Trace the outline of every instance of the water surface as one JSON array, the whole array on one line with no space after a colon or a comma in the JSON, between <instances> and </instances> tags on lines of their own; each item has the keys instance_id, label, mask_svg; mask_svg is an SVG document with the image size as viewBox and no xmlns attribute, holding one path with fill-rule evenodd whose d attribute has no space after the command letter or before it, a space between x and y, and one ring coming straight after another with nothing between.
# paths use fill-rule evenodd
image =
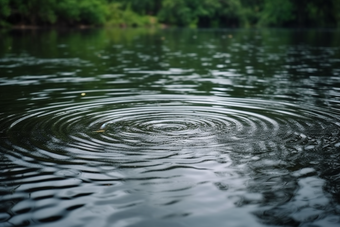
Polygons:
<instances>
[{"instance_id":1,"label":"water surface","mask_svg":"<svg viewBox=\"0 0 340 227\"><path fill-rule=\"evenodd\" d=\"M340 32L331 30L113 30L34 30L1 32L0 52L0 226L257 226L340 226Z\"/></svg>"}]
</instances>

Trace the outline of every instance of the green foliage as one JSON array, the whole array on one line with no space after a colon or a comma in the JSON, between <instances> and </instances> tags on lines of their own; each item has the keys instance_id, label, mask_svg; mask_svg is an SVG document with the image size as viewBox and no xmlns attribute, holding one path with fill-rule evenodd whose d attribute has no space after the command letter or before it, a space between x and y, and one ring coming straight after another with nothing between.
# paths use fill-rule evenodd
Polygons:
<instances>
[{"instance_id":1,"label":"green foliage","mask_svg":"<svg viewBox=\"0 0 340 227\"><path fill-rule=\"evenodd\" d=\"M142 26L156 26L159 22L166 25L188 27L240 27L263 26L298 26L321 27L340 26L340 0L0 0L0 26L4 26L10 24L18 25L22 24L27 25L64 25L68 26L85 25L97 25L118 26L122 27L131 26L135 27Z\"/></svg>"},{"instance_id":2,"label":"green foliage","mask_svg":"<svg viewBox=\"0 0 340 227\"><path fill-rule=\"evenodd\" d=\"M187 26L194 27L199 26L212 27L216 27L237 26L245 24L245 20L244 11L241 4L240 0L223 0L225 1L217 0L162 0L162 7L159 12L158 17L160 21L169 24L174 24L180 26Z\"/></svg>"},{"instance_id":3,"label":"green foliage","mask_svg":"<svg viewBox=\"0 0 340 227\"><path fill-rule=\"evenodd\" d=\"M280 26L284 25L284 23L291 21L295 18L293 14L293 5L291 1L289 0L275 0L277 1L269 0L265 0L264 2L264 6L263 11L261 14L259 24L262 25L271 25Z\"/></svg>"},{"instance_id":4,"label":"green foliage","mask_svg":"<svg viewBox=\"0 0 340 227\"><path fill-rule=\"evenodd\" d=\"M9 4L9 0L0 0L0 27L7 27L8 25L8 24L5 19L10 15L11 11Z\"/></svg>"},{"instance_id":5,"label":"green foliage","mask_svg":"<svg viewBox=\"0 0 340 227\"><path fill-rule=\"evenodd\" d=\"M156 25L156 19L150 16L144 15L140 15L135 12L131 10L131 6L130 4L126 5L124 10L122 3L116 2L115 2L108 5L108 9L109 13L107 19L106 26L110 26L129 27L152 26Z\"/></svg>"},{"instance_id":6,"label":"green foliage","mask_svg":"<svg viewBox=\"0 0 340 227\"><path fill-rule=\"evenodd\" d=\"M166 0L162 1L162 7L158 15L159 20L163 22L168 24L172 24L182 26L187 26L191 24L196 20L195 13L189 8L188 1L182 0Z\"/></svg>"},{"instance_id":7,"label":"green foliage","mask_svg":"<svg viewBox=\"0 0 340 227\"><path fill-rule=\"evenodd\" d=\"M132 8L130 9L140 15L156 15L159 10L160 10L162 3L162 1L160 0L115 0L115 2L120 2L123 8L128 7Z\"/></svg>"},{"instance_id":8,"label":"green foliage","mask_svg":"<svg viewBox=\"0 0 340 227\"><path fill-rule=\"evenodd\" d=\"M307 13L308 17L307 19L307 23L312 24L319 27L324 27L333 22L337 23L336 22L336 19L331 17L333 15L336 16L336 14L339 14L339 10L335 15L333 13L333 7L336 6L336 2L340 2L338 0L334 1L335 0L326 0L320 1L312 1L307 3Z\"/></svg>"},{"instance_id":9,"label":"green foliage","mask_svg":"<svg viewBox=\"0 0 340 227\"><path fill-rule=\"evenodd\" d=\"M225 26L229 26L231 25L235 27L236 26L240 26L248 24L248 21L246 20L245 13L245 8L239 0L227 0L229 1L225 1L223 5L220 7L222 7L222 11L220 17L222 18L225 25Z\"/></svg>"},{"instance_id":10,"label":"green foliage","mask_svg":"<svg viewBox=\"0 0 340 227\"><path fill-rule=\"evenodd\" d=\"M337 26L338 27L340 27L340 1L337 0L333 0L333 6L332 10L331 15L334 15L334 19Z\"/></svg>"},{"instance_id":11,"label":"green foliage","mask_svg":"<svg viewBox=\"0 0 340 227\"><path fill-rule=\"evenodd\" d=\"M0 12L0 17L4 18L7 22L15 24L38 25L44 25L65 24L69 25L78 24L103 24L106 20L107 12L107 4L106 0L28 0L24 1L20 0L0 0L1 11Z\"/></svg>"},{"instance_id":12,"label":"green foliage","mask_svg":"<svg viewBox=\"0 0 340 227\"><path fill-rule=\"evenodd\" d=\"M33 25L40 24L44 24L48 23L51 24L56 22L57 17L55 11L57 7L57 0L35 0L25 1L15 0L11 0L10 3L11 8L12 6L13 16L19 17L22 21L26 21Z\"/></svg>"},{"instance_id":13,"label":"green foliage","mask_svg":"<svg viewBox=\"0 0 340 227\"><path fill-rule=\"evenodd\" d=\"M5 17L9 16L11 11L10 8L9 4L9 0L0 0L0 17Z\"/></svg>"},{"instance_id":14,"label":"green foliage","mask_svg":"<svg viewBox=\"0 0 340 227\"><path fill-rule=\"evenodd\" d=\"M76 0L60 0L56 9L58 13L60 21L61 21L67 24L75 24L79 23L84 24L102 24L106 21L106 17L108 13L108 9L105 1L91 0L86 0L82 1Z\"/></svg>"},{"instance_id":15,"label":"green foliage","mask_svg":"<svg viewBox=\"0 0 340 227\"><path fill-rule=\"evenodd\" d=\"M76 0L63 0L59 2L58 7L58 13L60 21L64 21L63 22L68 24L71 25L81 20L80 13L81 11L79 6L78 8L78 1Z\"/></svg>"},{"instance_id":16,"label":"green foliage","mask_svg":"<svg viewBox=\"0 0 340 227\"><path fill-rule=\"evenodd\" d=\"M85 0L87 1L83 1L79 4L80 12L80 17L83 22L87 24L103 24L105 21L107 12L106 9L107 9L104 1L92 0Z\"/></svg>"}]
</instances>

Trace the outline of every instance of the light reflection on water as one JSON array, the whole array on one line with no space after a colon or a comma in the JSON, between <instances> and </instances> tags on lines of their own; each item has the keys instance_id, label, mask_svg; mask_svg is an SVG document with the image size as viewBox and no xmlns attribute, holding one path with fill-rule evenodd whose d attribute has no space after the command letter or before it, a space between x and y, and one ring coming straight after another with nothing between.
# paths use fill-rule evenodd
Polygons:
<instances>
[{"instance_id":1,"label":"light reflection on water","mask_svg":"<svg viewBox=\"0 0 340 227\"><path fill-rule=\"evenodd\" d=\"M339 34L334 31L247 30L87 30L83 31L32 31L5 33L0 50L1 95L0 130L1 141L0 220L1 226L41 225L46 226L218 226L307 226L311 224L318 226L339 226L339 177L340 121L339 117L340 73Z\"/></svg>"}]
</instances>

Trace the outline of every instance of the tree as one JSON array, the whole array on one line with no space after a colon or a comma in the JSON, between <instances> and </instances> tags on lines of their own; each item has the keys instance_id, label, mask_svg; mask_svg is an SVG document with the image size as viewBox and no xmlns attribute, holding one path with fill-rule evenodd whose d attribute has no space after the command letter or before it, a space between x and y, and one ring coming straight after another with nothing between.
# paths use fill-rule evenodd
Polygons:
<instances>
[{"instance_id":1,"label":"tree","mask_svg":"<svg viewBox=\"0 0 340 227\"><path fill-rule=\"evenodd\" d=\"M7 25L6 18L10 15L11 11L9 4L9 0L0 0L0 28L1 26L5 26Z\"/></svg>"},{"instance_id":2,"label":"tree","mask_svg":"<svg viewBox=\"0 0 340 227\"><path fill-rule=\"evenodd\" d=\"M0 27L9 24L42 25L64 25L71 26L80 24L93 25L101 25L108 24L116 26L142 26L155 25L156 21L175 26L190 27L238 27L261 26L293 26L326 27L340 25L340 0L0 0Z\"/></svg>"},{"instance_id":3,"label":"tree","mask_svg":"<svg viewBox=\"0 0 340 227\"><path fill-rule=\"evenodd\" d=\"M286 25L284 24L291 21L296 18L295 17L293 13L294 6L290 0L275 0L277 1L269 0L265 0L264 3L263 10L260 17L259 24L260 25L281 26Z\"/></svg>"}]
</instances>

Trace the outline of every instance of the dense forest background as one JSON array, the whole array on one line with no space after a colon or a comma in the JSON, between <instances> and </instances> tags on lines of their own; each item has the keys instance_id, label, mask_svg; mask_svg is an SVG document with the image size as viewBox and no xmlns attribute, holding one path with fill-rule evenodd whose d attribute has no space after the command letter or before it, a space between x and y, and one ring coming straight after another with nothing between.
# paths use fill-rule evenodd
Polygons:
<instances>
[{"instance_id":1,"label":"dense forest background","mask_svg":"<svg viewBox=\"0 0 340 227\"><path fill-rule=\"evenodd\" d=\"M0 27L21 26L116 26L123 27L156 26L197 27L260 27L264 26L281 27L340 27L340 0L0 0Z\"/></svg>"}]
</instances>

